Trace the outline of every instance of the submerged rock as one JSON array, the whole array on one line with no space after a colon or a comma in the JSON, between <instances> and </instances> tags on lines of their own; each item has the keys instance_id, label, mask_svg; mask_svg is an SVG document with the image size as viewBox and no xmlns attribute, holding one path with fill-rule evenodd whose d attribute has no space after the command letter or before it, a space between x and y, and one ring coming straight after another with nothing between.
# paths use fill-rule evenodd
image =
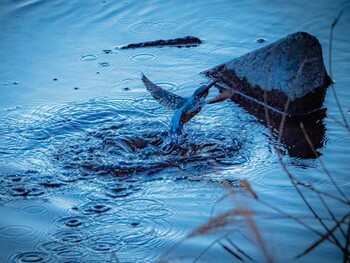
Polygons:
<instances>
[{"instance_id":1,"label":"submerged rock","mask_svg":"<svg viewBox=\"0 0 350 263\"><path fill-rule=\"evenodd\" d=\"M231 98L249 110L260 111L262 103L266 102L272 108L278 109L274 112L284 112L286 103L289 101L289 106L286 113L291 116L298 116L307 114L321 108L324 100L326 89L331 82L324 65L321 46L316 37L304 32L297 32L271 44L215 67L206 71L206 75L222 83L227 87L232 88L238 91ZM256 99L255 103L249 97ZM246 100L248 95L248 103Z\"/></svg>"},{"instance_id":2,"label":"submerged rock","mask_svg":"<svg viewBox=\"0 0 350 263\"><path fill-rule=\"evenodd\" d=\"M156 47L171 46L180 48L185 47L194 47L202 43L202 42L203 41L196 37L188 36L186 37L173 39L163 40L150 41L138 43L130 44L119 47L119 49L131 49L149 47Z\"/></svg>"}]
</instances>

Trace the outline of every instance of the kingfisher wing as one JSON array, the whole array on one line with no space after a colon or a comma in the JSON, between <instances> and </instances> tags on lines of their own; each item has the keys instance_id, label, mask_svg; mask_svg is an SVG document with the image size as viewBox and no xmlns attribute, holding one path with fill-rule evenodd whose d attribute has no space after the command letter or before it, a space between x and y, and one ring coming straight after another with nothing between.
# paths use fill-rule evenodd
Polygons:
<instances>
[{"instance_id":1,"label":"kingfisher wing","mask_svg":"<svg viewBox=\"0 0 350 263\"><path fill-rule=\"evenodd\" d=\"M143 74L142 73L141 78L148 91L150 91L151 95L161 104L167 108L173 110L175 110L181 108L185 103L186 99L182 97L171 92L165 90L152 82Z\"/></svg>"}]
</instances>

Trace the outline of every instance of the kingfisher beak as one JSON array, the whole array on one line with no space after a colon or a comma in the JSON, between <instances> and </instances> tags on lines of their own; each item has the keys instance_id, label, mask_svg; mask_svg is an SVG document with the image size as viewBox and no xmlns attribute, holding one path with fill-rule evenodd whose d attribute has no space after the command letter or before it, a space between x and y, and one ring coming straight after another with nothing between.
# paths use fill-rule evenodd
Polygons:
<instances>
[{"instance_id":1,"label":"kingfisher beak","mask_svg":"<svg viewBox=\"0 0 350 263\"><path fill-rule=\"evenodd\" d=\"M217 82L218 81L214 81L205 87L200 95L200 98L204 98L204 99L208 96L210 88L216 84Z\"/></svg>"},{"instance_id":2,"label":"kingfisher beak","mask_svg":"<svg viewBox=\"0 0 350 263\"><path fill-rule=\"evenodd\" d=\"M235 89L231 88L233 89L228 89L222 90L220 94L216 97L212 99L205 103L207 104L211 104L221 102L231 98L235 93Z\"/></svg>"}]
</instances>

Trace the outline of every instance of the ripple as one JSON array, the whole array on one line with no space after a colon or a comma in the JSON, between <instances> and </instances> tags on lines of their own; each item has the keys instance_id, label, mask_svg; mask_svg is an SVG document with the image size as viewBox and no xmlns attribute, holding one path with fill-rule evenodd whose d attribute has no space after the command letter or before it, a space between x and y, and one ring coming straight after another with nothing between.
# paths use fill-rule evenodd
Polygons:
<instances>
[{"instance_id":1,"label":"ripple","mask_svg":"<svg viewBox=\"0 0 350 263\"><path fill-rule=\"evenodd\" d=\"M141 62L148 61L152 61L157 59L158 58L157 55L156 55L152 53L139 53L141 54L136 54L128 58L130 59L130 60L138 62L141 61Z\"/></svg>"},{"instance_id":2,"label":"ripple","mask_svg":"<svg viewBox=\"0 0 350 263\"><path fill-rule=\"evenodd\" d=\"M350 136L344 136L341 134L337 134L331 139L329 139L327 143L333 147L335 149L339 150L340 153L344 153L350 144Z\"/></svg>"},{"instance_id":3,"label":"ripple","mask_svg":"<svg viewBox=\"0 0 350 263\"><path fill-rule=\"evenodd\" d=\"M31 205L29 206L24 207L19 211L23 214L28 215L39 215L44 214L48 212L48 208L44 206L35 205Z\"/></svg>"},{"instance_id":4,"label":"ripple","mask_svg":"<svg viewBox=\"0 0 350 263\"><path fill-rule=\"evenodd\" d=\"M7 108L6 111L16 111L22 109L23 109L23 107L16 105L18 106L10 107L12 108Z\"/></svg>"},{"instance_id":5,"label":"ripple","mask_svg":"<svg viewBox=\"0 0 350 263\"><path fill-rule=\"evenodd\" d=\"M102 53L105 54L110 54L114 53L113 50L109 49L106 49L102 50Z\"/></svg>"},{"instance_id":6,"label":"ripple","mask_svg":"<svg viewBox=\"0 0 350 263\"><path fill-rule=\"evenodd\" d=\"M178 222L172 218L171 219L145 218L143 216L137 217L130 217L126 218L122 218L113 224L121 231L119 232L121 246L117 254L123 257L124 255L129 256L131 252L135 260L139 258L147 262L144 255L149 255L150 258L153 253L158 253L155 251L161 251L169 247L169 242L174 243L182 238L186 235L186 229Z\"/></svg>"},{"instance_id":7,"label":"ripple","mask_svg":"<svg viewBox=\"0 0 350 263\"><path fill-rule=\"evenodd\" d=\"M155 84L161 87L170 92L176 93L177 94L181 94L180 89L180 85L176 84L178 83L163 81L158 81L160 82L155 82ZM143 96L140 97L143 98L147 99L151 97L151 95L147 92L145 92ZM164 110L165 109L163 106L160 108ZM139 102L139 100L135 100L134 102ZM153 102L157 102L154 100L153 98Z\"/></svg>"},{"instance_id":8,"label":"ripple","mask_svg":"<svg viewBox=\"0 0 350 263\"><path fill-rule=\"evenodd\" d=\"M93 61L98 59L98 56L90 54L85 55L79 56L79 60L84 61Z\"/></svg>"},{"instance_id":9,"label":"ripple","mask_svg":"<svg viewBox=\"0 0 350 263\"><path fill-rule=\"evenodd\" d=\"M158 32L163 30L163 28L162 24L156 22L142 21L143 22L139 22L129 25L127 28L127 29L133 32L141 33Z\"/></svg>"},{"instance_id":10,"label":"ripple","mask_svg":"<svg viewBox=\"0 0 350 263\"><path fill-rule=\"evenodd\" d=\"M146 217L146 218L151 217L162 218L169 217L173 215L173 211L169 210L164 204L158 202L158 201L151 199L140 199L142 198L138 199L129 200L126 202L119 205L119 208L124 211L128 211L128 215L131 217L132 216L138 216L142 215Z\"/></svg>"},{"instance_id":11,"label":"ripple","mask_svg":"<svg viewBox=\"0 0 350 263\"><path fill-rule=\"evenodd\" d=\"M43 252L34 251L32 252L25 252L14 254L11 258L11 262L15 262L18 263L20 262L24 263L37 262L47 262L51 261L51 259L48 254Z\"/></svg>"},{"instance_id":12,"label":"ripple","mask_svg":"<svg viewBox=\"0 0 350 263\"><path fill-rule=\"evenodd\" d=\"M121 185L114 186L107 188L105 195L112 198L124 198L132 195L141 188L137 186L136 187L131 185L127 185L119 184Z\"/></svg>"},{"instance_id":13,"label":"ripple","mask_svg":"<svg viewBox=\"0 0 350 263\"><path fill-rule=\"evenodd\" d=\"M86 245L88 250L95 254L101 254L105 253L109 254L114 251L116 251L120 249L121 244L120 239L115 235L110 233L108 234L101 234L94 236L93 236L87 240Z\"/></svg>"},{"instance_id":14,"label":"ripple","mask_svg":"<svg viewBox=\"0 0 350 263\"><path fill-rule=\"evenodd\" d=\"M85 178L77 173L77 169L84 173L93 176L110 174L118 176L141 174L153 174L168 167L183 164L187 172L196 172L207 173L211 170L216 169L218 165L222 166L239 165L246 161L245 157L237 153L241 147L240 142L231 135L236 133L236 127L229 128L213 125L219 123L211 116L191 123L195 128L186 137L186 142L182 148L170 155L161 146L166 138L169 114L164 108L152 99L140 99L125 102L122 108L118 109L118 104L114 105L113 119L110 125L100 114L95 117L87 116L83 118L90 121L85 124L91 127L95 118L97 125L95 131L89 133L78 140L70 140L65 143L57 159L67 169L77 174L77 180ZM125 195L130 194L126 188L117 192L108 192L117 198L118 194ZM88 111L90 106L86 105L84 109ZM95 113L98 106L92 107ZM79 118L87 114L80 113ZM83 123L79 120L73 121L77 123ZM169 86L176 86L169 82ZM224 129L226 135L221 134ZM66 176L71 180L73 176ZM218 115L218 120L223 118ZM152 116L152 122L148 121ZM209 131L208 123L211 123Z\"/></svg>"},{"instance_id":15,"label":"ripple","mask_svg":"<svg viewBox=\"0 0 350 263\"><path fill-rule=\"evenodd\" d=\"M162 30L165 31L176 31L182 29L185 25L185 23L181 21L169 20L167 21L163 21L157 22L162 25Z\"/></svg>"},{"instance_id":16,"label":"ripple","mask_svg":"<svg viewBox=\"0 0 350 263\"><path fill-rule=\"evenodd\" d=\"M149 67L140 66L139 64L130 65L132 64L128 65L120 66L115 66L109 67L108 72L108 73L112 75L120 78L120 81L126 78L138 79L139 80L142 72L145 74L150 74L151 70Z\"/></svg>"},{"instance_id":17,"label":"ripple","mask_svg":"<svg viewBox=\"0 0 350 263\"><path fill-rule=\"evenodd\" d=\"M83 233L75 231L63 231L54 235L53 237L59 241L64 243L73 244L80 243L86 240L86 236Z\"/></svg>"},{"instance_id":18,"label":"ripple","mask_svg":"<svg viewBox=\"0 0 350 263\"><path fill-rule=\"evenodd\" d=\"M87 215L97 215L109 212L112 210L112 206L111 205L97 202L89 202L80 206L78 209L80 211L84 214Z\"/></svg>"},{"instance_id":19,"label":"ripple","mask_svg":"<svg viewBox=\"0 0 350 263\"><path fill-rule=\"evenodd\" d=\"M139 99L133 100L131 106L135 109L139 111L139 110L148 111L156 111L160 113L161 111L164 115L166 112L166 111L162 105L161 105L152 98L148 98L146 99ZM146 95L149 96L149 94Z\"/></svg>"},{"instance_id":20,"label":"ripple","mask_svg":"<svg viewBox=\"0 0 350 263\"><path fill-rule=\"evenodd\" d=\"M194 64L207 65L212 61L213 61L214 56L206 53L194 52L190 53L192 54L186 54L184 55L184 59L186 60L188 64Z\"/></svg>"},{"instance_id":21,"label":"ripple","mask_svg":"<svg viewBox=\"0 0 350 263\"><path fill-rule=\"evenodd\" d=\"M126 246L130 246L134 247L139 246L143 246L150 243L150 239L152 240L156 238L156 234L155 234L154 230L150 229L149 230L145 229L147 230L138 231L137 233L131 233L126 235L122 237L122 242L126 244Z\"/></svg>"},{"instance_id":22,"label":"ripple","mask_svg":"<svg viewBox=\"0 0 350 263\"><path fill-rule=\"evenodd\" d=\"M110 67L111 65L111 63L109 62L102 62L97 64L101 67Z\"/></svg>"},{"instance_id":23,"label":"ripple","mask_svg":"<svg viewBox=\"0 0 350 263\"><path fill-rule=\"evenodd\" d=\"M116 24L125 25L123 26L128 26L135 23L139 22L142 20L139 18L131 18L127 17L129 18L117 18L115 21Z\"/></svg>"},{"instance_id":24,"label":"ripple","mask_svg":"<svg viewBox=\"0 0 350 263\"><path fill-rule=\"evenodd\" d=\"M56 254L58 258L62 259L66 259L70 261L71 262L76 262L75 259L81 259L84 255L84 253L83 252L76 249L69 248L71 249L67 250L60 251Z\"/></svg>"},{"instance_id":25,"label":"ripple","mask_svg":"<svg viewBox=\"0 0 350 263\"><path fill-rule=\"evenodd\" d=\"M217 30L217 28L225 28L232 27L234 26L233 22L234 21L227 18L219 17L212 17L208 18L200 19L196 20L189 25L189 28L196 30L201 30L206 29L204 30L212 29Z\"/></svg>"},{"instance_id":26,"label":"ripple","mask_svg":"<svg viewBox=\"0 0 350 263\"><path fill-rule=\"evenodd\" d=\"M4 128L2 136L0 136L0 153L3 154L10 154L17 153L22 150L23 151L26 147L27 140L17 132L18 133L7 132ZM9 124L10 128L11 127L13 125Z\"/></svg>"},{"instance_id":27,"label":"ripple","mask_svg":"<svg viewBox=\"0 0 350 263\"><path fill-rule=\"evenodd\" d=\"M91 224L90 220L86 217L80 216L71 216L69 217L59 218L55 223L56 226L62 228L68 228L72 229L79 228L84 228Z\"/></svg>"},{"instance_id":28,"label":"ripple","mask_svg":"<svg viewBox=\"0 0 350 263\"><path fill-rule=\"evenodd\" d=\"M20 83L18 81L8 80L10 81L3 82L3 85L17 85Z\"/></svg>"},{"instance_id":29,"label":"ripple","mask_svg":"<svg viewBox=\"0 0 350 263\"><path fill-rule=\"evenodd\" d=\"M174 21L168 20L170 21L159 21L155 22L151 21L144 21L138 22L131 24L127 27L127 29L133 32L142 33L156 32L165 31L175 31L179 30L184 27L184 23L180 21Z\"/></svg>"},{"instance_id":30,"label":"ripple","mask_svg":"<svg viewBox=\"0 0 350 263\"><path fill-rule=\"evenodd\" d=\"M43 129L27 129L23 135L24 138L32 140L36 140L40 141L49 139L51 136L51 134L47 131Z\"/></svg>"},{"instance_id":31,"label":"ripple","mask_svg":"<svg viewBox=\"0 0 350 263\"><path fill-rule=\"evenodd\" d=\"M71 247L63 242L59 241L49 241L51 242L46 242L38 246L41 248L41 249L49 252L52 253L52 252L57 253L57 252L69 250L69 247Z\"/></svg>"},{"instance_id":32,"label":"ripple","mask_svg":"<svg viewBox=\"0 0 350 263\"><path fill-rule=\"evenodd\" d=\"M229 58L233 56L231 55L237 52L236 47L216 47L210 50L211 57L209 59L208 57L206 62L210 62L214 57L218 55L221 56ZM204 57L203 59L205 59Z\"/></svg>"},{"instance_id":33,"label":"ripple","mask_svg":"<svg viewBox=\"0 0 350 263\"><path fill-rule=\"evenodd\" d=\"M134 83L140 79L132 78L124 78L126 79L122 79L121 82L123 84L129 84Z\"/></svg>"},{"instance_id":34,"label":"ripple","mask_svg":"<svg viewBox=\"0 0 350 263\"><path fill-rule=\"evenodd\" d=\"M263 38L258 38L260 39L256 39L255 42L258 43L263 43L267 41L267 40Z\"/></svg>"},{"instance_id":35,"label":"ripple","mask_svg":"<svg viewBox=\"0 0 350 263\"><path fill-rule=\"evenodd\" d=\"M94 177L98 174L103 175L110 174L118 176L141 174L153 174L169 167L179 167L182 171L197 173L207 173L220 167L237 166L247 161L242 154L237 154L241 147L240 142L232 136L237 133L235 126L227 128L228 124L222 119L221 112L216 110L215 113L219 113L218 118L205 114L189 123L185 141L183 147L170 155L161 146L165 141L171 114L152 98L134 100L93 100L88 102L68 104L29 110L35 116L35 120L29 120L27 125L30 131L44 130L49 136L34 136L25 140L34 142L37 138L41 138L44 143L48 142L49 146L47 150L53 158L50 162L55 165L64 168L56 182L50 184L51 178L38 185L23 184L11 186L13 196L32 196L41 195L47 192L46 188L61 187L65 183ZM100 203L96 202L97 207L83 208L83 213L90 214L109 213L110 206L104 207L105 202ZM107 193L116 198L126 197L134 193L132 189L123 189L124 185L111 190ZM168 90L174 90L178 87L175 83L167 82L156 83ZM123 81L133 81L132 76ZM218 125L221 121L223 126ZM40 158L41 162L46 162Z\"/></svg>"},{"instance_id":36,"label":"ripple","mask_svg":"<svg viewBox=\"0 0 350 263\"><path fill-rule=\"evenodd\" d=\"M51 241L42 244L38 247L50 253L50 255L61 260L70 260L68 261L63 261L66 262L79 262L81 261L77 261L82 258L87 254L85 250L81 249L81 247L84 248L82 242L72 242L71 238L69 242L63 241ZM80 245L78 245L74 243L78 243Z\"/></svg>"},{"instance_id":37,"label":"ripple","mask_svg":"<svg viewBox=\"0 0 350 263\"><path fill-rule=\"evenodd\" d=\"M24 225L11 225L7 226L0 228L0 236L7 238L21 238L25 237L32 236L36 233L36 230L32 227Z\"/></svg>"},{"instance_id":38,"label":"ripple","mask_svg":"<svg viewBox=\"0 0 350 263\"><path fill-rule=\"evenodd\" d=\"M17 196L28 197L33 197L43 195L45 192L41 189L37 187L32 187L27 185L25 186L19 187L15 187L11 188L11 192L12 196L17 197Z\"/></svg>"}]
</instances>

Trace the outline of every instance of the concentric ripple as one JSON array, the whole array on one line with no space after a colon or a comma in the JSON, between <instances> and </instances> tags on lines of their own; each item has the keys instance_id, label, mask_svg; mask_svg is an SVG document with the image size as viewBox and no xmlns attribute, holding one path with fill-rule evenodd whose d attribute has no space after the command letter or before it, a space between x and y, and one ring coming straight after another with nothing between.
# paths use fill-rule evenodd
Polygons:
<instances>
[{"instance_id":1,"label":"concentric ripple","mask_svg":"<svg viewBox=\"0 0 350 263\"><path fill-rule=\"evenodd\" d=\"M11 257L11 262L18 263L40 263L47 262L51 261L52 258L46 253L37 251L32 251L34 252L25 252L16 254Z\"/></svg>"},{"instance_id":2,"label":"concentric ripple","mask_svg":"<svg viewBox=\"0 0 350 263\"><path fill-rule=\"evenodd\" d=\"M91 224L90 220L86 217L80 216L69 216L71 217L67 217L59 218L55 223L55 225L59 228L67 229L71 229L84 228Z\"/></svg>"},{"instance_id":3,"label":"concentric ripple","mask_svg":"<svg viewBox=\"0 0 350 263\"><path fill-rule=\"evenodd\" d=\"M79 60L84 61L93 61L98 59L98 56L96 55L90 54L86 54L88 55L83 55L79 57Z\"/></svg>"},{"instance_id":4,"label":"concentric ripple","mask_svg":"<svg viewBox=\"0 0 350 263\"><path fill-rule=\"evenodd\" d=\"M95 201L91 202L88 202L78 207L78 211L80 211L85 215L98 215L106 213L111 211L112 210L112 206L109 204L104 202L100 202Z\"/></svg>"},{"instance_id":5,"label":"concentric ripple","mask_svg":"<svg viewBox=\"0 0 350 263\"><path fill-rule=\"evenodd\" d=\"M54 235L54 238L61 242L65 244L75 244L83 242L85 239L86 241L86 237L82 232L74 231L70 231L66 230L68 231L61 231Z\"/></svg>"},{"instance_id":6,"label":"concentric ripple","mask_svg":"<svg viewBox=\"0 0 350 263\"><path fill-rule=\"evenodd\" d=\"M187 166L192 163L191 169L197 169L210 171L212 164L236 165L245 160L235 153L241 148L240 142L233 137L223 135L215 126L215 122L210 125L210 132L200 129L201 124L197 122L196 133L184 137L186 143L180 149L170 154L162 147L166 142L168 126L166 113L161 106L150 99L141 99L137 101L124 101L122 108L120 104L103 101L100 106L95 102L83 105L69 108L70 118L69 124L79 128L88 127L88 133L79 132L71 135L71 139L65 141L61 148L58 142L53 152L58 164L62 165L67 169L71 169L74 174L78 171L86 173L111 174L121 176L142 173L151 174L169 167ZM227 133L235 134L234 128L225 128ZM208 166L208 160L212 163ZM94 113L99 109L98 114ZM152 122L148 121L152 117Z\"/></svg>"},{"instance_id":7,"label":"concentric ripple","mask_svg":"<svg viewBox=\"0 0 350 263\"><path fill-rule=\"evenodd\" d=\"M157 55L156 55L152 53L141 53L133 55L130 58L130 60L137 62L141 62L150 61L156 60L158 58Z\"/></svg>"},{"instance_id":8,"label":"concentric ripple","mask_svg":"<svg viewBox=\"0 0 350 263\"><path fill-rule=\"evenodd\" d=\"M24 206L20 211L21 213L27 215L40 215L44 214L48 212L48 208L44 206L34 205Z\"/></svg>"},{"instance_id":9,"label":"concentric ripple","mask_svg":"<svg viewBox=\"0 0 350 263\"><path fill-rule=\"evenodd\" d=\"M121 245L119 238L112 234L98 234L100 235L93 236L89 238L86 242L87 249L92 253L103 254L109 254L113 251L116 251L120 249Z\"/></svg>"},{"instance_id":10,"label":"concentric ripple","mask_svg":"<svg viewBox=\"0 0 350 263\"><path fill-rule=\"evenodd\" d=\"M111 63L109 62L101 62L97 64L101 67L110 67L111 65Z\"/></svg>"},{"instance_id":11,"label":"concentric ripple","mask_svg":"<svg viewBox=\"0 0 350 263\"><path fill-rule=\"evenodd\" d=\"M175 21L168 20L170 21L143 21L134 23L128 26L127 29L133 32L142 33L146 33L164 31L173 31L180 30L184 25L184 23L179 21Z\"/></svg>"},{"instance_id":12,"label":"concentric ripple","mask_svg":"<svg viewBox=\"0 0 350 263\"><path fill-rule=\"evenodd\" d=\"M149 68L135 63L134 65L132 64L121 66L113 66L108 68L108 73L115 77L119 77L121 82L125 77L126 76L129 78L137 79L139 81L141 74L141 72L148 75L151 71L151 69ZM123 77L121 78L121 76L125 76Z\"/></svg>"},{"instance_id":13,"label":"concentric ripple","mask_svg":"<svg viewBox=\"0 0 350 263\"><path fill-rule=\"evenodd\" d=\"M235 126L227 124L218 111L218 116L208 116L204 114L199 118L186 124L185 133L182 144L178 149L172 150L167 149L170 113L151 98L141 99L135 100L95 100L87 102L59 105L52 107L44 106L40 108L29 110L34 117L21 124L20 137L13 122L6 141L16 141L8 139L16 136L27 150L23 154L25 160L37 164L39 169L45 169L46 175L35 174L31 176L30 183L22 182L22 177L17 181L5 181L9 190L5 195L10 194L14 197L27 197L45 195L50 191L65 186L74 181L83 180L101 175L131 176L136 174L151 175L168 168L176 168L184 172L202 174L210 173L219 167L234 166L240 165L248 160L239 152L242 146ZM100 203L95 202L79 208L84 215L110 213L111 206L104 202ZM124 198L134 194L134 188L127 186L109 187L106 196L113 198ZM177 88L177 84L164 82L159 84L173 91ZM56 168L60 173L51 174ZM29 174L24 174L23 178L29 178Z\"/></svg>"},{"instance_id":14,"label":"concentric ripple","mask_svg":"<svg viewBox=\"0 0 350 263\"><path fill-rule=\"evenodd\" d=\"M34 235L36 231L34 228L26 225L10 225L0 228L0 235L1 237L10 238L22 238Z\"/></svg>"},{"instance_id":15,"label":"concentric ripple","mask_svg":"<svg viewBox=\"0 0 350 263\"><path fill-rule=\"evenodd\" d=\"M128 211L128 213L130 217L135 216L139 216L144 215L147 219L148 217L153 218L162 218L169 217L173 215L173 211L167 208L166 207L165 205L160 203L155 200L149 199L142 199L136 198L138 199L129 200L120 205L119 208L124 211Z\"/></svg>"},{"instance_id":16,"label":"concentric ripple","mask_svg":"<svg viewBox=\"0 0 350 263\"><path fill-rule=\"evenodd\" d=\"M139 186L118 184L117 185L111 186L106 189L105 195L114 199L118 198L123 198L134 195L140 188Z\"/></svg>"},{"instance_id":17,"label":"concentric ripple","mask_svg":"<svg viewBox=\"0 0 350 263\"><path fill-rule=\"evenodd\" d=\"M119 24L124 26L128 26L133 24L136 23L140 22L141 20L140 18L124 17L120 18L117 18L115 21L116 24Z\"/></svg>"},{"instance_id":18,"label":"concentric ripple","mask_svg":"<svg viewBox=\"0 0 350 263\"><path fill-rule=\"evenodd\" d=\"M125 260L131 256L130 251L132 251L133 258L147 261L147 254L149 257L158 250L162 250L169 246L169 240L175 242L184 237L186 233L179 223L170 219L155 219L157 218L149 219L132 217L128 219L121 219L121 221L117 223L117 227L122 231L120 234L120 241L122 245L118 251L118 255L122 258L126 258Z\"/></svg>"},{"instance_id":19,"label":"concentric ripple","mask_svg":"<svg viewBox=\"0 0 350 263\"><path fill-rule=\"evenodd\" d=\"M233 27L234 25L232 20L226 18L220 17L208 17L210 18L199 19L194 21L189 27L194 28L199 28L204 29L202 28L208 29L212 29L217 30L217 28L226 28Z\"/></svg>"}]
</instances>

